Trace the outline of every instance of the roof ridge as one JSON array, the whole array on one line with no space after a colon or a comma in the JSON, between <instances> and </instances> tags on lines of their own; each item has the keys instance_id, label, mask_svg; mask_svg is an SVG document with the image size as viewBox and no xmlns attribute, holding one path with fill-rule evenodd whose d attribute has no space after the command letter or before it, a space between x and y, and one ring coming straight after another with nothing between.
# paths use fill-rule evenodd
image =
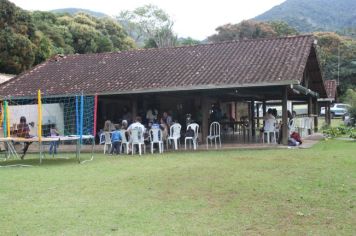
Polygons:
<instances>
[{"instance_id":1,"label":"roof ridge","mask_svg":"<svg viewBox=\"0 0 356 236\"><path fill-rule=\"evenodd\" d=\"M220 42L212 42L200 44L192 45L185 45L168 47L158 48L138 48L120 51L104 52L97 53L73 54L64 55L64 57L69 56L74 56L93 55L107 55L112 54L129 53L131 52L138 53L136 52L154 51L184 48L190 48L203 47L213 45L229 44L245 42L262 41L268 41L285 39L298 38L309 37L313 37L313 35L311 34L303 34L301 35L286 36L278 37L261 38L253 39L231 40L224 41Z\"/></svg>"}]
</instances>

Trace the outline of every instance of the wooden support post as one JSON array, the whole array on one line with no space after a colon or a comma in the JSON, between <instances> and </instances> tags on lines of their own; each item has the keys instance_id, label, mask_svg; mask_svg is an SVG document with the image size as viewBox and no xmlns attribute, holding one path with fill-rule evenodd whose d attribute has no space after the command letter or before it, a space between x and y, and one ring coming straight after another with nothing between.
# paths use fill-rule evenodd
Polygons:
<instances>
[{"instance_id":1,"label":"wooden support post","mask_svg":"<svg viewBox=\"0 0 356 236\"><path fill-rule=\"evenodd\" d=\"M314 122L314 132L318 132L318 113L319 115L318 107L318 103L317 98L313 98L313 106Z\"/></svg>"},{"instance_id":2,"label":"wooden support post","mask_svg":"<svg viewBox=\"0 0 356 236\"><path fill-rule=\"evenodd\" d=\"M254 132L256 131L255 128L256 124L255 123L255 101L253 100L251 100L250 107L250 118L251 130L251 134L252 138L254 138L256 133Z\"/></svg>"},{"instance_id":3,"label":"wooden support post","mask_svg":"<svg viewBox=\"0 0 356 236\"><path fill-rule=\"evenodd\" d=\"M325 113L326 121L327 125L329 125L330 127L331 123L331 117L330 106L330 102L328 101L326 102Z\"/></svg>"},{"instance_id":4,"label":"wooden support post","mask_svg":"<svg viewBox=\"0 0 356 236\"><path fill-rule=\"evenodd\" d=\"M202 120L202 124L201 128L202 138L201 142L205 142L205 138L208 136L209 124L209 113L210 105L209 98L206 96L202 96L201 99L201 106Z\"/></svg>"},{"instance_id":5,"label":"wooden support post","mask_svg":"<svg viewBox=\"0 0 356 236\"><path fill-rule=\"evenodd\" d=\"M308 98L308 116L310 117L312 113L312 104L313 106L312 102L312 98L310 95Z\"/></svg>"},{"instance_id":6,"label":"wooden support post","mask_svg":"<svg viewBox=\"0 0 356 236\"><path fill-rule=\"evenodd\" d=\"M265 116L267 111L266 106L266 101L264 100L262 104L263 116ZM265 124L265 123L264 119L263 122L263 128Z\"/></svg>"},{"instance_id":7,"label":"wooden support post","mask_svg":"<svg viewBox=\"0 0 356 236\"><path fill-rule=\"evenodd\" d=\"M287 86L283 88L282 95L282 132L282 144L284 145L288 145L288 111L287 107L288 95L288 88Z\"/></svg>"},{"instance_id":8,"label":"wooden support post","mask_svg":"<svg viewBox=\"0 0 356 236\"><path fill-rule=\"evenodd\" d=\"M313 112L313 105L312 98L310 95L308 98L308 117L310 118ZM310 130L312 129L308 130L308 135L311 135L312 134L312 130Z\"/></svg>"},{"instance_id":9,"label":"wooden support post","mask_svg":"<svg viewBox=\"0 0 356 236\"><path fill-rule=\"evenodd\" d=\"M257 127L260 128L260 115L259 111L260 107L260 104L256 104L256 108L257 112L256 114L257 120Z\"/></svg>"}]
</instances>

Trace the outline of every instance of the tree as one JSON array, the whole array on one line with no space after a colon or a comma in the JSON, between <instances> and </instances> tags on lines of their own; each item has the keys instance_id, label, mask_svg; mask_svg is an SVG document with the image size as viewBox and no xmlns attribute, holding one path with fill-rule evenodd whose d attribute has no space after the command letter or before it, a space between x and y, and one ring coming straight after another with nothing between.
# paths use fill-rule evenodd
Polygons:
<instances>
[{"instance_id":1,"label":"tree","mask_svg":"<svg viewBox=\"0 0 356 236\"><path fill-rule=\"evenodd\" d=\"M278 36L278 35L270 24L262 22L258 22L249 20L247 21L243 21L238 24L227 24L216 28L217 34L211 35L213 36L208 37L208 41L213 42L218 42L236 40L249 39L264 38L268 38Z\"/></svg>"},{"instance_id":2,"label":"tree","mask_svg":"<svg viewBox=\"0 0 356 236\"><path fill-rule=\"evenodd\" d=\"M194 39L190 37L186 37L188 38L180 38L178 39L178 43L179 45L188 46L196 45L201 44L201 41Z\"/></svg>"},{"instance_id":3,"label":"tree","mask_svg":"<svg viewBox=\"0 0 356 236\"><path fill-rule=\"evenodd\" d=\"M5 73L16 74L31 67L35 60L35 45L25 36L21 34L15 33L8 29L0 30L0 65L1 71Z\"/></svg>"},{"instance_id":4,"label":"tree","mask_svg":"<svg viewBox=\"0 0 356 236\"><path fill-rule=\"evenodd\" d=\"M356 90L354 89L348 89L345 94L345 96L344 101L350 105L351 105L351 108L349 110L351 117L353 117L356 121Z\"/></svg>"},{"instance_id":5,"label":"tree","mask_svg":"<svg viewBox=\"0 0 356 236\"><path fill-rule=\"evenodd\" d=\"M135 47L133 40L127 36L127 34L119 23L112 19L108 18L96 18L87 14L79 13L75 15L63 14L57 14L39 11L29 12L23 10L7 0L0 0L0 72L11 73L19 73L47 59L56 54L87 53L104 52L130 49Z\"/></svg>"},{"instance_id":6,"label":"tree","mask_svg":"<svg viewBox=\"0 0 356 236\"><path fill-rule=\"evenodd\" d=\"M286 22L282 21L270 21L269 24L275 32L276 32L277 36L285 36L294 35L298 35L299 33L296 29L287 24Z\"/></svg>"},{"instance_id":7,"label":"tree","mask_svg":"<svg viewBox=\"0 0 356 236\"><path fill-rule=\"evenodd\" d=\"M142 43L143 41L153 40L158 47L166 47L175 46L177 43L177 37L172 28L173 26L173 21L167 13L163 10L152 4L137 8L132 11L121 11L117 17L117 21L121 22L128 31L130 36Z\"/></svg>"}]
</instances>

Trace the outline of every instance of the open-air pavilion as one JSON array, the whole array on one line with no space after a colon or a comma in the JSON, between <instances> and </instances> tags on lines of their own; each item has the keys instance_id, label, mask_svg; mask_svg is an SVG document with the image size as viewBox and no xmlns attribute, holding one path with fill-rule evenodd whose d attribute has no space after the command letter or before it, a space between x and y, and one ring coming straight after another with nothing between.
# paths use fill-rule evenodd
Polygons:
<instances>
[{"instance_id":1,"label":"open-air pavilion","mask_svg":"<svg viewBox=\"0 0 356 236\"><path fill-rule=\"evenodd\" d=\"M200 124L203 141L208 134L210 119L210 111L213 104L218 104L227 116L227 124L232 125L234 133L238 129L237 125L243 115L247 117L248 141L256 141L261 121L260 108L266 113L266 102L271 100L280 101L282 108L281 122L287 124L287 101L291 100L308 104L308 115L314 118L314 128L318 129L317 116L318 112L317 99L327 97L316 52L316 43L312 36L303 36L237 41L170 48L153 49L94 54L56 56L45 62L1 85L0 92L2 97L21 98L35 97L38 89L42 91L44 97L68 97L80 94L88 96L98 96L97 119L96 130L102 128L106 119L117 121L124 115L124 108L129 110L132 116L144 115L147 109L154 107L160 112L169 111L178 122L184 126L186 114L191 114L193 119ZM283 144L287 144L288 133L287 126L283 126ZM239 138L230 140L238 142Z\"/></svg>"}]
</instances>

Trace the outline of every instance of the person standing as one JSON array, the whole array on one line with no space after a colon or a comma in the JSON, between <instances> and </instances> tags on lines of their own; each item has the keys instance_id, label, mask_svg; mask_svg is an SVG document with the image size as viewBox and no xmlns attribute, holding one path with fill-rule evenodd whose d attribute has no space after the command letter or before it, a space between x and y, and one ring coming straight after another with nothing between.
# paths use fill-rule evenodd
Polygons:
<instances>
[{"instance_id":1,"label":"person standing","mask_svg":"<svg viewBox=\"0 0 356 236\"><path fill-rule=\"evenodd\" d=\"M50 144L49 153L52 154L57 154L57 148L59 143L58 139L57 141L51 141ZM55 138L59 136L59 133L57 129L56 130L56 125L54 124L53 123L50 129L50 134L51 138Z\"/></svg>"},{"instance_id":2,"label":"person standing","mask_svg":"<svg viewBox=\"0 0 356 236\"><path fill-rule=\"evenodd\" d=\"M116 129L113 133L112 131L111 143L112 141L112 146L110 154L112 155L114 152L115 150L115 154L117 154L121 153L120 148L122 139L120 130L120 126L118 125L115 126Z\"/></svg>"}]
</instances>

